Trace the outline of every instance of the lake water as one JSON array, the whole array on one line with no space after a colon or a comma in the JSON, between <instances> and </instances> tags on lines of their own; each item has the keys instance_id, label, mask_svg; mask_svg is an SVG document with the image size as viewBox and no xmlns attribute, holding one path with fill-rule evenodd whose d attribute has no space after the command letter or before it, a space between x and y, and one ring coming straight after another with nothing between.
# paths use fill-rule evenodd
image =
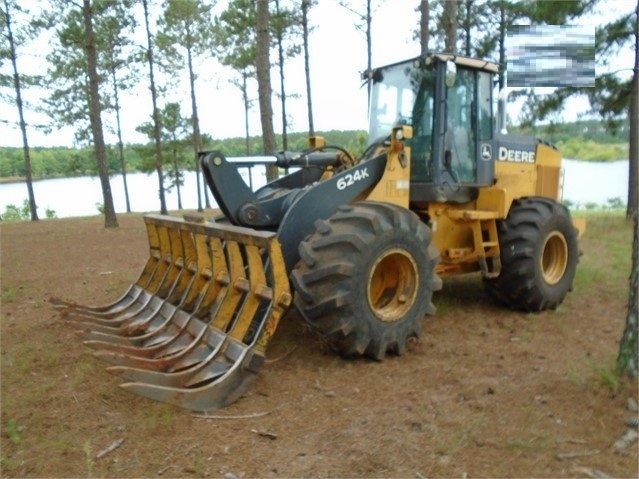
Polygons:
<instances>
[{"instance_id":1,"label":"lake water","mask_svg":"<svg viewBox=\"0 0 639 479\"><path fill-rule=\"evenodd\" d=\"M609 199L619 198L625 205L627 200L628 188L628 160L610 162L586 162L571 160L564 160L564 174L563 197L574 205L581 206L590 203L605 205ZM95 177L78 177L35 181L33 185L40 218L45 218L45 209L53 210L58 218L80 216L91 216L100 214L96 205L103 202L99 179ZM127 180L131 210L137 212L157 212L160 208L158 193L158 180L156 174L135 173L127 175ZM0 185L0 213L4 212L7 205L12 204L20 207L28 196L26 184L22 182ZM181 188L182 206L186 209L197 209L196 176L194 172L186 172L184 184ZM122 176L111 176L111 187L116 213L126 213L126 205ZM265 183L265 174L263 168L258 166L252 169L250 178L255 189ZM174 187L166 196L167 209L174 210L178 209L177 192ZM249 171L243 168L242 174L246 182L249 183ZM215 207L215 202L209 193L210 203ZM202 195L205 188L201 187Z\"/></svg>"}]
</instances>

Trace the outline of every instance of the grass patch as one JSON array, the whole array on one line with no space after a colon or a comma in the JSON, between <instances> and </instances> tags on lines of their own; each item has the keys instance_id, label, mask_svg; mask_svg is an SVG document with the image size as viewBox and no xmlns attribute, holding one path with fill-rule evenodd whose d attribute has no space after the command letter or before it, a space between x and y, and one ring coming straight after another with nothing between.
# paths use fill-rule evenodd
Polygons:
<instances>
[{"instance_id":1,"label":"grass patch","mask_svg":"<svg viewBox=\"0 0 639 479\"><path fill-rule=\"evenodd\" d=\"M627 298L628 281L631 265L632 231L632 223L627 221L623 212L600 212L592 215L584 215L587 220L586 232L580 240L580 248L583 252L577 270L575 281L576 289L588 292L598 290L604 290L621 299Z\"/></svg>"},{"instance_id":2,"label":"grass patch","mask_svg":"<svg viewBox=\"0 0 639 479\"><path fill-rule=\"evenodd\" d=\"M18 419L10 419L7 423L5 427L5 433L9 440L14 444L19 444L21 441L21 433L25 428L19 424Z\"/></svg>"},{"instance_id":3,"label":"grass patch","mask_svg":"<svg viewBox=\"0 0 639 479\"><path fill-rule=\"evenodd\" d=\"M2 302L11 302L15 301L16 297L16 290L13 288L8 288L3 290L1 296Z\"/></svg>"},{"instance_id":4,"label":"grass patch","mask_svg":"<svg viewBox=\"0 0 639 479\"><path fill-rule=\"evenodd\" d=\"M570 360L567 364L566 379L576 386L589 388L594 392L598 392L603 389L607 390L610 394L615 395L618 393L621 383L620 377L615 370L615 361L612 357L599 363L589 359L584 361L579 366Z\"/></svg>"},{"instance_id":5,"label":"grass patch","mask_svg":"<svg viewBox=\"0 0 639 479\"><path fill-rule=\"evenodd\" d=\"M95 368L95 362L93 358L86 358L87 356L91 356L91 352L85 351L84 350L83 355L86 359L80 362L75 372L75 375L73 383L75 389L82 386L87 375L92 374Z\"/></svg>"},{"instance_id":6,"label":"grass patch","mask_svg":"<svg viewBox=\"0 0 639 479\"><path fill-rule=\"evenodd\" d=\"M468 446L482 428L485 422L484 418L479 418L467 427L455 434L451 441L448 442L441 452L446 455L451 455L463 449Z\"/></svg>"},{"instance_id":7,"label":"grass patch","mask_svg":"<svg viewBox=\"0 0 639 479\"><path fill-rule=\"evenodd\" d=\"M577 367L574 362L568 360L567 367L567 371L566 376L569 382L578 386L583 386L586 382L585 378L579 371Z\"/></svg>"},{"instance_id":8,"label":"grass patch","mask_svg":"<svg viewBox=\"0 0 639 479\"><path fill-rule=\"evenodd\" d=\"M14 355L15 359L15 368L22 374L28 374L33 371L37 359L38 353L31 345L23 345L17 349Z\"/></svg>"},{"instance_id":9,"label":"grass patch","mask_svg":"<svg viewBox=\"0 0 639 479\"><path fill-rule=\"evenodd\" d=\"M165 431L174 429L175 407L169 404L161 403L155 403L144 409L140 410L139 415L140 421L148 431L161 431L164 433Z\"/></svg>"},{"instance_id":10,"label":"grass patch","mask_svg":"<svg viewBox=\"0 0 639 479\"><path fill-rule=\"evenodd\" d=\"M83 451L85 455L86 460L87 478L93 478L94 465L95 465L93 457L93 453L91 443L88 439L83 445Z\"/></svg>"},{"instance_id":11,"label":"grass patch","mask_svg":"<svg viewBox=\"0 0 639 479\"><path fill-rule=\"evenodd\" d=\"M590 366L594 372L595 378L593 384L593 388L596 390L603 388L607 389L612 395L616 395L619 390L621 382L620 378L616 371L614 358L610 358L603 364L597 364L591 362Z\"/></svg>"},{"instance_id":12,"label":"grass patch","mask_svg":"<svg viewBox=\"0 0 639 479\"><path fill-rule=\"evenodd\" d=\"M539 452L547 448L548 444L548 435L537 435L539 436L525 437L517 437L507 440L506 445L509 451L513 452L517 450L522 450L526 451Z\"/></svg>"}]
</instances>

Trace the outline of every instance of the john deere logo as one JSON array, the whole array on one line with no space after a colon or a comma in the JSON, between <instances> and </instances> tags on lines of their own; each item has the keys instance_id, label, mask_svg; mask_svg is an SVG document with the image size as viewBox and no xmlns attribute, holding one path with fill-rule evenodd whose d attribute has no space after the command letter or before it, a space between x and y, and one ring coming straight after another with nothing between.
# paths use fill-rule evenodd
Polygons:
<instances>
[{"instance_id":1,"label":"john deere logo","mask_svg":"<svg viewBox=\"0 0 639 479\"><path fill-rule=\"evenodd\" d=\"M486 161L490 161L492 158L492 149L490 144L486 143L485 143L481 145L481 156L482 160Z\"/></svg>"}]
</instances>

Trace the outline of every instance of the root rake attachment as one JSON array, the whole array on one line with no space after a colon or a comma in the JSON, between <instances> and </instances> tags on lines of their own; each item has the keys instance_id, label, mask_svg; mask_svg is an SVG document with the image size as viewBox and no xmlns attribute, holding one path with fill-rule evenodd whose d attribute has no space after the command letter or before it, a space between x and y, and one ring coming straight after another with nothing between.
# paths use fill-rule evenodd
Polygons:
<instances>
[{"instance_id":1,"label":"root rake attachment","mask_svg":"<svg viewBox=\"0 0 639 479\"><path fill-rule=\"evenodd\" d=\"M150 250L149 257L138 278L118 300L105 306L85 306L70 302L53 301L56 307L63 310L66 320L84 340L84 344L95 351L94 356L111 364L106 370L127 380L121 387L143 396L193 410L203 411L224 407L242 395L263 364L265 349L281 317L291 304L289 284L280 244L275 233L260 231L224 224L194 222L168 216L150 215L145 217Z\"/></svg>"}]
</instances>

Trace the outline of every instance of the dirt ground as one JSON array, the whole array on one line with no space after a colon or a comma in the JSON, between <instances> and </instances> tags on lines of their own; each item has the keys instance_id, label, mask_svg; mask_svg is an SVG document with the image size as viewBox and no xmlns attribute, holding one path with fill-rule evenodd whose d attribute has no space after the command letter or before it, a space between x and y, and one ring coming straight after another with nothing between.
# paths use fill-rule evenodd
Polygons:
<instances>
[{"instance_id":1,"label":"dirt ground","mask_svg":"<svg viewBox=\"0 0 639 479\"><path fill-rule=\"evenodd\" d=\"M148 254L144 224L139 215L120 215L120 228L105 231L101 217L0 224L2 303L1 326L1 477L222 477L226 479L260 477L638 477L638 443L621 448L614 445L629 429L623 424L638 413L629 411L628 400L637 398L637 382L618 381L611 372L625 320L630 233L623 247L608 251L600 239L586 236L581 243L583 253L575 289L557 311L528 315L505 309L487 299L478 276L446 281L434 300L439 313L425 322L423 335L402 357L390 357L380 363L367 360L344 360L327 350L292 310L285 316L267 352L267 363L246 395L216 415L231 417L203 419L185 410L142 398L117 387L123 381L105 371L106 364L95 359L48 301L55 296L89 304L105 304L119 296L136 277Z\"/></svg>"}]
</instances>

